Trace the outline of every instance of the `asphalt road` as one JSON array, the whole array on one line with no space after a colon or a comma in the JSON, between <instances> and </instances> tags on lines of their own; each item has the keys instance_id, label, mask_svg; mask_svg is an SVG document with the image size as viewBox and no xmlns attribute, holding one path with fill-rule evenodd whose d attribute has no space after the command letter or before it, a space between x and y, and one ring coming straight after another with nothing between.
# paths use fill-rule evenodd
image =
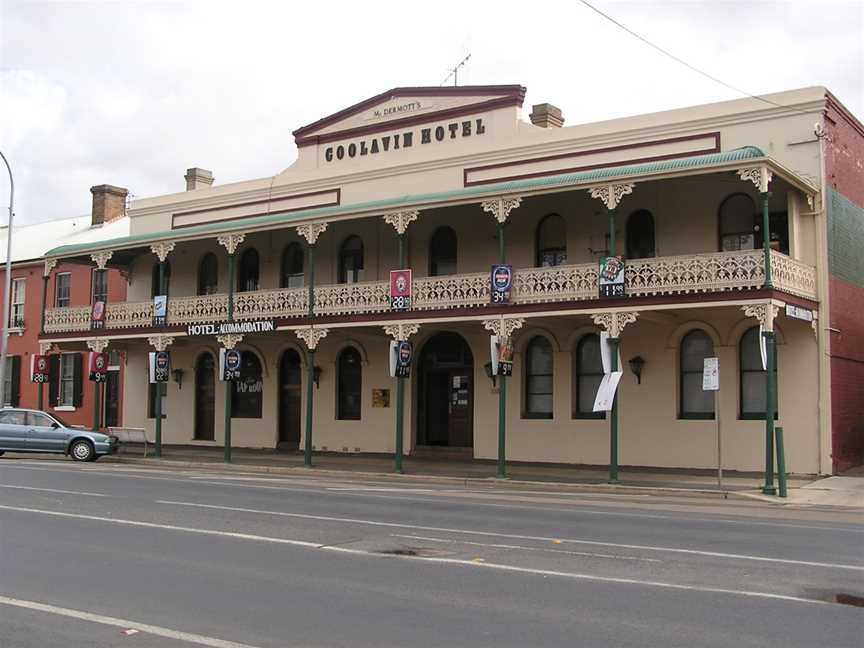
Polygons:
<instances>
[{"instance_id":1,"label":"asphalt road","mask_svg":"<svg viewBox=\"0 0 864 648\"><path fill-rule=\"evenodd\" d=\"M233 473L162 470L105 463L83 465L54 460L6 458L0 459L0 648L145 647L443 646L709 646L860 647L864 636L864 608L835 603L837 593L864 597L864 520L858 511L781 507L732 500L561 493L494 488L473 490L421 483L410 485L306 476L271 478Z\"/></svg>"}]
</instances>

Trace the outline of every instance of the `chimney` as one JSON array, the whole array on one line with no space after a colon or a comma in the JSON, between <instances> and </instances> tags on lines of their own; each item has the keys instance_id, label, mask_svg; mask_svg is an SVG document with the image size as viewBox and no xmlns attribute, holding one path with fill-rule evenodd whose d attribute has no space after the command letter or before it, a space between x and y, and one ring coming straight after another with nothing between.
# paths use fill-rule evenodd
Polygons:
<instances>
[{"instance_id":1,"label":"chimney","mask_svg":"<svg viewBox=\"0 0 864 648\"><path fill-rule=\"evenodd\" d=\"M548 103L543 103L534 105L529 116L532 123L536 126L547 128L559 128L565 123L560 109L553 105Z\"/></svg>"},{"instance_id":2,"label":"chimney","mask_svg":"<svg viewBox=\"0 0 864 648\"><path fill-rule=\"evenodd\" d=\"M186 183L186 190L191 191L211 186L213 182L213 175L211 171L202 168L195 167L187 169L185 177Z\"/></svg>"},{"instance_id":3,"label":"chimney","mask_svg":"<svg viewBox=\"0 0 864 648\"><path fill-rule=\"evenodd\" d=\"M92 200L91 221L91 225L94 226L105 224L126 216L126 201L128 193L127 189L120 187L105 184L91 187Z\"/></svg>"}]
</instances>

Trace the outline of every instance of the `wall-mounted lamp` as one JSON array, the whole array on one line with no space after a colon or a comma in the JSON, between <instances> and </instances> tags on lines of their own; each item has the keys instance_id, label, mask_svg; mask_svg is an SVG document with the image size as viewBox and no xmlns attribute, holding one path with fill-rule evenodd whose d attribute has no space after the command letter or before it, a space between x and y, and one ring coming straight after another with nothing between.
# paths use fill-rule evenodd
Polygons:
<instances>
[{"instance_id":1,"label":"wall-mounted lamp","mask_svg":"<svg viewBox=\"0 0 864 648\"><path fill-rule=\"evenodd\" d=\"M645 361L642 357L637 355L629 360L629 365L632 372L637 378L637 384L641 384L641 375L643 367L644 367Z\"/></svg>"},{"instance_id":2,"label":"wall-mounted lamp","mask_svg":"<svg viewBox=\"0 0 864 648\"><path fill-rule=\"evenodd\" d=\"M492 371L492 362L487 362L484 366L485 373L490 380L494 389L496 386L496 377Z\"/></svg>"},{"instance_id":3,"label":"wall-mounted lamp","mask_svg":"<svg viewBox=\"0 0 864 648\"><path fill-rule=\"evenodd\" d=\"M184 374L184 370L181 368L176 368L172 370L173 379L178 385L178 390L182 388L182 382Z\"/></svg>"},{"instance_id":4,"label":"wall-mounted lamp","mask_svg":"<svg viewBox=\"0 0 864 648\"><path fill-rule=\"evenodd\" d=\"M320 378L322 371L321 367L316 365L313 369L313 381L316 387L316 389L320 388L319 381L320 383Z\"/></svg>"}]
</instances>

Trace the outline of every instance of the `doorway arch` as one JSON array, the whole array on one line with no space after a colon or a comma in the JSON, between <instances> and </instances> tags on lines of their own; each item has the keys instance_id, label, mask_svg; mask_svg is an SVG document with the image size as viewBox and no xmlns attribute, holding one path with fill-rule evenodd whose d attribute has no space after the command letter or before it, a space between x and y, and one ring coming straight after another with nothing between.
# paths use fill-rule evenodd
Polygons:
<instances>
[{"instance_id":1,"label":"doorway arch","mask_svg":"<svg viewBox=\"0 0 864 648\"><path fill-rule=\"evenodd\" d=\"M417 446L441 446L461 448L473 448L473 387L474 375L473 356L469 346L461 335L451 332L441 332L431 337L424 345L418 363L418 407Z\"/></svg>"},{"instance_id":2,"label":"doorway arch","mask_svg":"<svg viewBox=\"0 0 864 648\"><path fill-rule=\"evenodd\" d=\"M278 447L286 449L298 449L300 440L301 418L301 383L302 375L300 354L295 349L287 349L282 354L279 361L278 404Z\"/></svg>"},{"instance_id":3,"label":"doorway arch","mask_svg":"<svg viewBox=\"0 0 864 648\"><path fill-rule=\"evenodd\" d=\"M211 441L215 440L215 363L212 353L206 352L199 355L195 365L195 380L194 439Z\"/></svg>"}]
</instances>

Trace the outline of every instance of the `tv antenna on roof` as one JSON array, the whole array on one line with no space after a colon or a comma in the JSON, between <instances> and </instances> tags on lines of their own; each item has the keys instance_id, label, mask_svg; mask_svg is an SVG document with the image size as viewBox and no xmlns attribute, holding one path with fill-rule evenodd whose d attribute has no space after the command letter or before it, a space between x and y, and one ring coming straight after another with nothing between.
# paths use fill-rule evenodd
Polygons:
<instances>
[{"instance_id":1,"label":"tv antenna on roof","mask_svg":"<svg viewBox=\"0 0 864 648\"><path fill-rule=\"evenodd\" d=\"M444 86L452 76L453 82L454 87L458 85L458 72L460 68L464 66L471 57L471 53L468 53L466 57L461 60L455 67L451 69L447 77L441 82L440 86Z\"/></svg>"}]
</instances>

